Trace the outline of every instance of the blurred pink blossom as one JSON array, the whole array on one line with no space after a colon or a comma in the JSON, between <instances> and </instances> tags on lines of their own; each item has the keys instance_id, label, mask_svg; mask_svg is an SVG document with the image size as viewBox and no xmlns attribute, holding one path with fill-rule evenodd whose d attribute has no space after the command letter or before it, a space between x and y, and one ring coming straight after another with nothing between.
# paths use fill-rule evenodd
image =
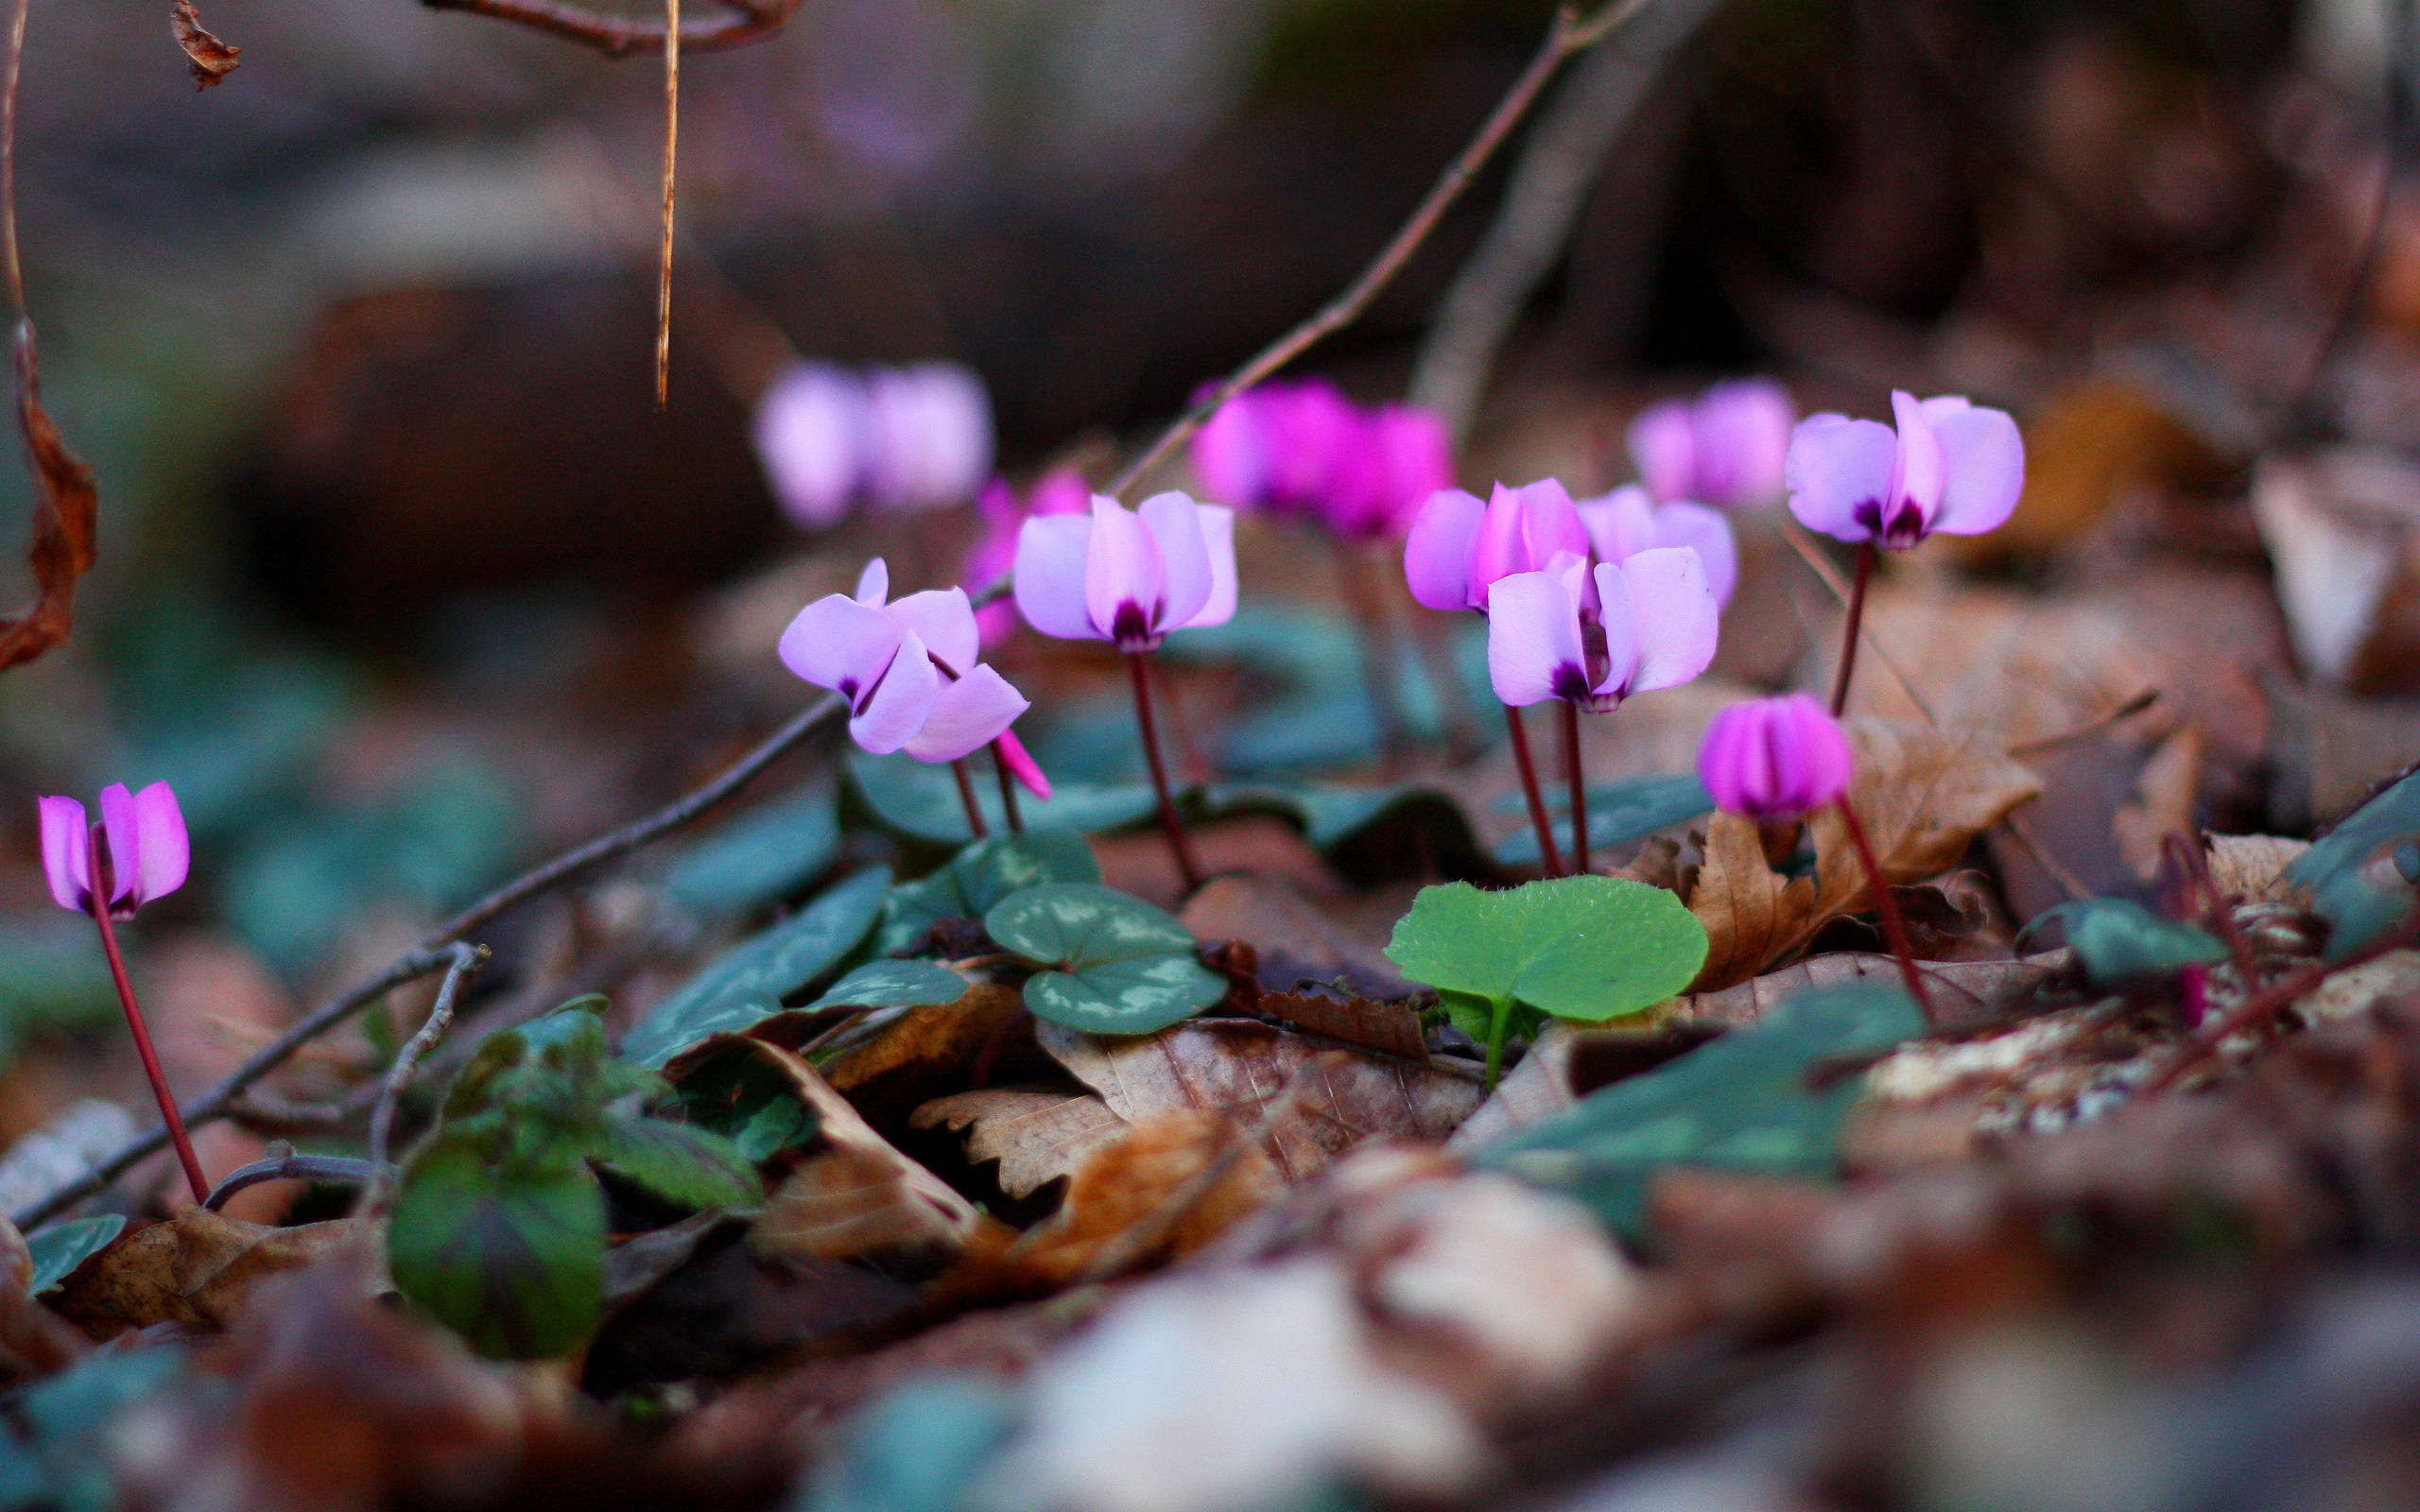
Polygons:
<instances>
[{"instance_id":1,"label":"blurred pink blossom","mask_svg":"<svg viewBox=\"0 0 2420 1512\"><path fill-rule=\"evenodd\" d=\"M1718 714L1707 729L1699 758L1700 778L1720 807L1762 820L1793 818L1843 797L1853 773L1853 758L1843 730L1818 700L1803 692L1738 703Z\"/></svg>"},{"instance_id":2,"label":"blurred pink blossom","mask_svg":"<svg viewBox=\"0 0 2420 1512\"><path fill-rule=\"evenodd\" d=\"M1650 406L1634 419L1628 433L1629 446L1645 490L1658 503L1687 501L1727 508L1770 504L1783 492L1785 460L1797 410L1787 390L1768 378L1725 381L1710 387L1693 401L1674 399Z\"/></svg>"}]
</instances>

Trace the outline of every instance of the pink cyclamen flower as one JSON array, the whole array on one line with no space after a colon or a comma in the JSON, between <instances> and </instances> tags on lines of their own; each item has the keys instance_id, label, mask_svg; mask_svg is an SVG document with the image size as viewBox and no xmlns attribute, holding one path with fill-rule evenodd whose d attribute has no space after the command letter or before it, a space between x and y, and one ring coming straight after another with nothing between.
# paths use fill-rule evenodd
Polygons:
<instances>
[{"instance_id":1,"label":"pink cyclamen flower","mask_svg":"<svg viewBox=\"0 0 2420 1512\"><path fill-rule=\"evenodd\" d=\"M1107 495L1095 495L1090 515L1031 518L1022 525L1015 560L1015 602L1029 625L1052 638L1106 640L1127 653L1153 650L1172 629L1225 624L1236 608L1236 584L1233 540L1233 511L1171 491L1153 496L1132 512Z\"/></svg>"},{"instance_id":2,"label":"pink cyclamen flower","mask_svg":"<svg viewBox=\"0 0 2420 1512\"><path fill-rule=\"evenodd\" d=\"M1645 490L1659 503L1688 501L1723 507L1763 505L1783 492L1785 460L1797 410L1787 390L1771 379L1733 380L1712 386L1693 401L1676 399L1651 405L1634 418L1627 438Z\"/></svg>"},{"instance_id":3,"label":"pink cyclamen flower","mask_svg":"<svg viewBox=\"0 0 2420 1512\"><path fill-rule=\"evenodd\" d=\"M932 361L896 369L877 369L868 374L863 487L875 508L919 510L957 504L974 495L991 471L994 430L988 397L982 380L965 366Z\"/></svg>"},{"instance_id":4,"label":"pink cyclamen flower","mask_svg":"<svg viewBox=\"0 0 2420 1512\"><path fill-rule=\"evenodd\" d=\"M111 866L110 911L114 918L130 917L140 905L178 889L188 876L190 841L180 807L169 784L163 780L133 794L123 784L112 784L100 793L103 837ZM84 804L71 797L44 797L39 799L41 840L45 873L53 899L64 909L88 915L92 910L94 844Z\"/></svg>"},{"instance_id":5,"label":"pink cyclamen flower","mask_svg":"<svg viewBox=\"0 0 2420 1512\"><path fill-rule=\"evenodd\" d=\"M1609 712L1633 694L1687 683L1710 664L1718 643L1719 610L1698 555L1686 548L1664 547L1638 552L1619 562L1599 562L1591 570L1584 556L1564 553L1545 571L1513 573L1495 581L1490 589L1488 662L1493 689L1507 707L1522 707L1554 697L1594 713Z\"/></svg>"},{"instance_id":6,"label":"pink cyclamen flower","mask_svg":"<svg viewBox=\"0 0 2420 1512\"><path fill-rule=\"evenodd\" d=\"M1234 396L1196 433L1191 447L1192 460L1208 494L1230 507L1300 514L1324 513L1344 484L1352 455L1363 449L1365 421L1350 401L1323 379L1269 382Z\"/></svg>"},{"instance_id":7,"label":"pink cyclamen flower","mask_svg":"<svg viewBox=\"0 0 2420 1512\"><path fill-rule=\"evenodd\" d=\"M1600 497L1576 505L1599 561L1620 562L1641 551L1660 547L1686 547L1697 551L1718 605L1727 605L1737 579L1737 545L1728 518L1718 510L1686 501L1655 506L1643 487L1628 485Z\"/></svg>"},{"instance_id":8,"label":"pink cyclamen flower","mask_svg":"<svg viewBox=\"0 0 2420 1512\"><path fill-rule=\"evenodd\" d=\"M1382 539L1404 533L1426 502L1453 482L1450 438L1442 419L1428 409L1404 404L1387 404L1368 415L1358 448L1347 459L1337 491L1325 511L1329 524L1340 534L1358 539Z\"/></svg>"},{"instance_id":9,"label":"pink cyclamen flower","mask_svg":"<svg viewBox=\"0 0 2420 1512\"><path fill-rule=\"evenodd\" d=\"M1546 571L1560 554L1588 555L1589 535L1562 484L1547 478L1515 490L1497 483L1488 505L1456 489L1432 494L1414 519L1406 542L1406 576L1415 600L1431 609L1488 610L1491 585L1512 573Z\"/></svg>"},{"instance_id":10,"label":"pink cyclamen flower","mask_svg":"<svg viewBox=\"0 0 2420 1512\"><path fill-rule=\"evenodd\" d=\"M1850 542L1873 541L1886 549L1908 549L1934 531L1978 535L1997 528L2014 509L2024 482L2024 447L2014 421L2003 411L1972 405L1964 397L1944 396L1919 402L1902 390L1892 394L1897 430L1875 421L1822 413L1799 423L1790 442L1787 467L1790 511L1807 527Z\"/></svg>"},{"instance_id":11,"label":"pink cyclamen flower","mask_svg":"<svg viewBox=\"0 0 2420 1512\"><path fill-rule=\"evenodd\" d=\"M1846 792L1854 770L1850 746L1840 725L1817 699L1804 692L1738 703L1718 714L1707 729L1699 760L1699 776L1720 807L1762 820L1792 818L1836 800Z\"/></svg>"},{"instance_id":12,"label":"pink cyclamen flower","mask_svg":"<svg viewBox=\"0 0 2420 1512\"><path fill-rule=\"evenodd\" d=\"M864 467L868 423L868 400L865 386L853 372L824 362L801 362L782 372L758 402L752 437L774 496L787 517L803 530L826 529L842 519L859 489Z\"/></svg>"},{"instance_id":13,"label":"pink cyclamen flower","mask_svg":"<svg viewBox=\"0 0 2420 1512\"><path fill-rule=\"evenodd\" d=\"M994 478L977 497L982 530L963 567L961 583L970 593L977 593L1013 570L1017 542L1024 521L1030 517L1090 513L1091 491L1080 474L1071 469L1055 469L1037 480L1027 501L1021 504L1005 479ZM997 646L1013 629L1017 619L1012 602L1002 598L975 611L983 647Z\"/></svg>"},{"instance_id":14,"label":"pink cyclamen flower","mask_svg":"<svg viewBox=\"0 0 2420 1512\"><path fill-rule=\"evenodd\" d=\"M959 759L1001 736L1030 703L987 664L978 662L979 637L966 595L958 588L919 593L887 604L888 566L877 558L862 573L856 595L831 594L802 610L779 640L779 656L804 681L838 692L849 703L851 734L863 748L879 754L903 749L921 762L942 763Z\"/></svg>"}]
</instances>

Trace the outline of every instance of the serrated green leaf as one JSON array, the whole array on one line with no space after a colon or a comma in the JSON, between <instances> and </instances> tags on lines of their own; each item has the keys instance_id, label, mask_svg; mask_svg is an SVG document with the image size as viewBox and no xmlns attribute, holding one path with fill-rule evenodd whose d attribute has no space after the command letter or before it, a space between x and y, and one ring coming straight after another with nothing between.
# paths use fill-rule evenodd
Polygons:
<instances>
[{"instance_id":1,"label":"serrated green leaf","mask_svg":"<svg viewBox=\"0 0 2420 1512\"><path fill-rule=\"evenodd\" d=\"M1705 930L1670 892L1628 879L1582 876L1537 881L1507 891L1484 892L1463 882L1425 888L1397 925L1386 954L1411 981L1492 1001L1509 997L1558 1017L1597 1023L1652 1006L1685 988L1703 965L1708 946Z\"/></svg>"},{"instance_id":2,"label":"serrated green leaf","mask_svg":"<svg viewBox=\"0 0 2420 1512\"><path fill-rule=\"evenodd\" d=\"M1186 1018L1224 997L1226 984L1193 959L1194 938L1173 917L1128 895L1095 885L1051 884L1026 889L997 903L985 916L986 930L1002 947L1044 968L1025 987L1025 1005L1038 1018L1094 1034L1147 1034Z\"/></svg>"},{"instance_id":3,"label":"serrated green leaf","mask_svg":"<svg viewBox=\"0 0 2420 1512\"><path fill-rule=\"evenodd\" d=\"M690 849L665 877L665 888L691 909L709 916L743 915L799 891L831 862L840 839L836 793L827 785L818 785L753 810Z\"/></svg>"},{"instance_id":4,"label":"serrated green leaf","mask_svg":"<svg viewBox=\"0 0 2420 1512\"><path fill-rule=\"evenodd\" d=\"M2089 984L2106 988L2166 978L2190 965L2225 961L2229 951L2221 939L2195 926L2166 919L2132 900L2101 898L2062 903L2041 914L2026 925L2017 937L2020 947L2032 933L2054 921L2063 924L2075 961Z\"/></svg>"},{"instance_id":5,"label":"serrated green leaf","mask_svg":"<svg viewBox=\"0 0 2420 1512\"><path fill-rule=\"evenodd\" d=\"M590 1148L590 1157L618 1176L667 1201L695 1209L749 1207L762 1199L763 1190L751 1160L731 1141L715 1132L648 1117L609 1112L604 1116Z\"/></svg>"},{"instance_id":6,"label":"serrated green leaf","mask_svg":"<svg viewBox=\"0 0 2420 1512\"><path fill-rule=\"evenodd\" d=\"M1693 773L1644 777L1587 787L1588 834L1592 849L1608 848L1636 840L1653 832L1711 811L1715 804L1700 779ZM1495 859L1507 866L1534 864L1541 855L1533 825L1512 833L1495 846ZM1562 820L1557 831L1557 845L1564 844L1569 827L1567 794L1550 790L1545 797L1548 810ZM1524 800L1516 793L1498 799L1495 806L1501 812L1523 806Z\"/></svg>"},{"instance_id":7,"label":"serrated green leaf","mask_svg":"<svg viewBox=\"0 0 2420 1512\"><path fill-rule=\"evenodd\" d=\"M1863 1078L1851 1073L1810 1088L1806 1073L1820 1060L1874 1054L1927 1030L1918 1006L1898 987L1863 983L1797 994L1754 1026L1729 1033L1645 1074L1616 1083L1564 1111L1473 1153L1473 1160L1573 1194L1591 1204L1610 1226L1637 1238L1645 1194L1655 1171L1669 1165L1700 1165L1771 1176L1815 1179L1834 1175L1839 1127L1863 1091Z\"/></svg>"},{"instance_id":8,"label":"serrated green leaf","mask_svg":"<svg viewBox=\"0 0 2420 1512\"><path fill-rule=\"evenodd\" d=\"M106 1214L54 1224L26 1237L32 1263L28 1292L38 1297L59 1285L85 1261L116 1239L128 1223L122 1214Z\"/></svg>"},{"instance_id":9,"label":"serrated green leaf","mask_svg":"<svg viewBox=\"0 0 2420 1512\"><path fill-rule=\"evenodd\" d=\"M966 992L968 981L948 969L928 960L875 960L846 974L804 1011L844 1006L879 1007L942 1005L957 1002Z\"/></svg>"},{"instance_id":10,"label":"serrated green leaf","mask_svg":"<svg viewBox=\"0 0 2420 1512\"><path fill-rule=\"evenodd\" d=\"M886 828L928 844L959 847L972 838L961 798L946 766L919 762L903 755L879 756L853 749L846 764L852 786L876 819ZM1048 828L1089 833L1126 827L1146 820L1156 811L1156 798L1151 788L1141 784L1101 785L1070 782L1057 784L1049 800L1021 795L1020 813L1028 829ZM991 832L1003 834L1009 829L993 782L975 784Z\"/></svg>"},{"instance_id":11,"label":"serrated green leaf","mask_svg":"<svg viewBox=\"0 0 2420 1512\"><path fill-rule=\"evenodd\" d=\"M2398 852L2420 835L2420 772L2414 772L2377 795L2313 845L2287 869L2287 879L2311 892L2314 909L2331 924L2324 959L2332 962L2352 954L2406 917L2420 899Z\"/></svg>"},{"instance_id":12,"label":"serrated green leaf","mask_svg":"<svg viewBox=\"0 0 2420 1512\"><path fill-rule=\"evenodd\" d=\"M584 1163L575 1159L539 1164L498 1164L476 1143L441 1136L414 1156L402 1176L389 1227L389 1265L397 1286L412 1302L454 1330L484 1356L508 1359L548 1358L565 1353L588 1336L601 1317L605 1213L601 1192Z\"/></svg>"},{"instance_id":13,"label":"serrated green leaf","mask_svg":"<svg viewBox=\"0 0 2420 1512\"><path fill-rule=\"evenodd\" d=\"M1065 829L1029 828L1023 833L995 836L965 846L947 863L927 877L891 889L874 948L884 955L912 946L935 922L953 918L979 919L999 901L1024 888L1046 883L1099 883L1098 862L1080 834Z\"/></svg>"},{"instance_id":14,"label":"serrated green leaf","mask_svg":"<svg viewBox=\"0 0 2420 1512\"><path fill-rule=\"evenodd\" d=\"M890 871L880 866L862 871L833 887L795 916L751 937L695 976L633 1027L624 1040L623 1055L640 1064L657 1068L685 1048L717 1033L740 1032L781 1010L781 999L802 990L841 960L872 930L889 889Z\"/></svg>"}]
</instances>

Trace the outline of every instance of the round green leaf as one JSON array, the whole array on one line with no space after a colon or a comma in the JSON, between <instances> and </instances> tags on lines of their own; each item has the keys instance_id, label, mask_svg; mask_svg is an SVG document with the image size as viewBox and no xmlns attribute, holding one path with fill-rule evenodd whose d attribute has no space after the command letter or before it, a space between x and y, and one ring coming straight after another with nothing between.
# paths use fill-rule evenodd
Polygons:
<instances>
[{"instance_id":1,"label":"round green leaf","mask_svg":"<svg viewBox=\"0 0 2420 1512\"><path fill-rule=\"evenodd\" d=\"M1015 892L1046 883L1099 883L1098 866L1082 835L1067 829L1030 828L1026 831L973 842L928 877L892 888L875 947L883 954L912 946L936 921L955 918L980 919L992 906Z\"/></svg>"},{"instance_id":2,"label":"round green leaf","mask_svg":"<svg viewBox=\"0 0 2420 1512\"><path fill-rule=\"evenodd\" d=\"M536 1164L493 1162L479 1144L442 1138L418 1154L404 1172L390 1218L388 1242L391 1275L406 1297L458 1332L481 1354L493 1358L546 1358L565 1353L591 1333L601 1316L605 1211L596 1180L577 1158Z\"/></svg>"},{"instance_id":3,"label":"round green leaf","mask_svg":"<svg viewBox=\"0 0 2420 1512\"><path fill-rule=\"evenodd\" d=\"M1147 1035L1190 1017L1224 997L1228 984L1186 955L1167 954L1097 964L1072 972L1044 971L1028 979L1023 990L1026 1006L1037 1019L1090 1033L1113 1035Z\"/></svg>"},{"instance_id":4,"label":"round green leaf","mask_svg":"<svg viewBox=\"0 0 2420 1512\"><path fill-rule=\"evenodd\" d=\"M1653 1006L1684 989L1703 965L1709 943L1704 929L1671 892L1628 879L1579 876L1534 882L1508 891L1484 892L1463 882L1425 888L1396 927L1386 954L1411 981L1493 1001L1509 997L1557 1017L1596 1023Z\"/></svg>"},{"instance_id":5,"label":"round green leaf","mask_svg":"<svg viewBox=\"0 0 2420 1512\"><path fill-rule=\"evenodd\" d=\"M1226 983L1193 959L1194 937L1174 918L1132 897L1097 885L1053 884L1027 889L999 902L985 915L986 931L1006 949L1046 968L1028 980L1024 990L1026 1005L1039 1019L1095 1034L1148 1034L1190 1016L1224 997Z\"/></svg>"}]
</instances>

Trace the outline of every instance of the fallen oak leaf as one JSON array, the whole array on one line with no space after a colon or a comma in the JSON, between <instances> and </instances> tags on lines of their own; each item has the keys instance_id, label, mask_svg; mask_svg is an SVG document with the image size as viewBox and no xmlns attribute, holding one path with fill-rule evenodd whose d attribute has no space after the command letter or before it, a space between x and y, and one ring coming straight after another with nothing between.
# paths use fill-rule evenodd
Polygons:
<instances>
[{"instance_id":1,"label":"fallen oak leaf","mask_svg":"<svg viewBox=\"0 0 2420 1512\"><path fill-rule=\"evenodd\" d=\"M98 497L92 468L70 452L40 398L39 366L32 321L20 320L15 353L20 429L31 460L36 485L28 558L37 593L36 604L21 615L0 620L0 671L33 661L65 640L72 627L74 587L95 560Z\"/></svg>"},{"instance_id":2,"label":"fallen oak leaf","mask_svg":"<svg viewBox=\"0 0 2420 1512\"><path fill-rule=\"evenodd\" d=\"M777 1188L750 1234L751 1247L769 1258L865 1263L891 1274L931 1275L956 1259L978 1234L1004 1241L1003 1226L985 1215L970 1226L925 1199L896 1160L869 1148L842 1144L811 1158Z\"/></svg>"},{"instance_id":3,"label":"fallen oak leaf","mask_svg":"<svg viewBox=\"0 0 2420 1512\"><path fill-rule=\"evenodd\" d=\"M1419 1015L1408 1002L1311 992L1263 992L1257 1003L1259 1013L1308 1033L1426 1064L1429 1058Z\"/></svg>"},{"instance_id":4,"label":"fallen oak leaf","mask_svg":"<svg viewBox=\"0 0 2420 1512\"><path fill-rule=\"evenodd\" d=\"M818 1139L828 1149L852 1151L879 1161L894 1173L906 1194L933 1211L961 1245L980 1227L983 1215L963 1196L919 1163L899 1151L870 1125L848 1100L834 1091L813 1065L791 1051L752 1039L739 1041L786 1078L795 1093L818 1119Z\"/></svg>"},{"instance_id":5,"label":"fallen oak leaf","mask_svg":"<svg viewBox=\"0 0 2420 1512\"><path fill-rule=\"evenodd\" d=\"M1129 1125L1096 1093L1002 1088L976 1090L927 1102L911 1114L910 1126L920 1129L946 1126L962 1134L966 1158L973 1163L998 1160L998 1185L1009 1197L1024 1198L1055 1180L1072 1176L1092 1152L1121 1138Z\"/></svg>"},{"instance_id":6,"label":"fallen oak leaf","mask_svg":"<svg viewBox=\"0 0 2420 1512\"><path fill-rule=\"evenodd\" d=\"M216 86L236 68L242 48L226 43L205 28L192 0L170 0L172 30L187 59L189 70L196 81L198 92Z\"/></svg>"},{"instance_id":7,"label":"fallen oak leaf","mask_svg":"<svg viewBox=\"0 0 2420 1512\"><path fill-rule=\"evenodd\" d=\"M131 1232L66 1280L56 1304L57 1311L98 1341L164 1322L190 1331L216 1332L228 1326L262 1279L306 1266L364 1231L361 1220L342 1219L288 1228L264 1227L197 1208Z\"/></svg>"},{"instance_id":8,"label":"fallen oak leaf","mask_svg":"<svg viewBox=\"0 0 2420 1512\"><path fill-rule=\"evenodd\" d=\"M1744 981L1787 954L1815 909L1817 889L1814 879L1783 877L1767 864L1757 824L1746 816L1725 811L1715 814L1709 821L1688 905L1706 929L1709 942L1707 960L1690 988L1701 993Z\"/></svg>"}]
</instances>

